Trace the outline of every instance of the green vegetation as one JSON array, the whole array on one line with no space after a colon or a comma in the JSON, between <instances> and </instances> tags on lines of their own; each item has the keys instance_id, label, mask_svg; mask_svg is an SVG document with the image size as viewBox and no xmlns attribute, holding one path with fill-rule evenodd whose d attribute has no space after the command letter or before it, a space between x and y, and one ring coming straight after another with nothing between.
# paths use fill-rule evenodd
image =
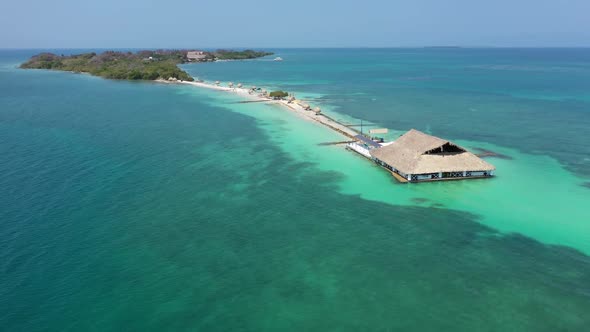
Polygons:
<instances>
[{"instance_id":1,"label":"green vegetation","mask_svg":"<svg viewBox=\"0 0 590 332\"><path fill-rule=\"evenodd\" d=\"M237 51L227 50L218 50L212 53L214 57L220 60L235 60L252 59L266 56L275 54L271 52L256 51L252 50Z\"/></svg>"},{"instance_id":2,"label":"green vegetation","mask_svg":"<svg viewBox=\"0 0 590 332\"><path fill-rule=\"evenodd\" d=\"M193 81L192 77L176 65L189 62L187 58L187 50L161 50L151 51L147 50L135 53L127 52L106 51L100 54L94 53L87 53L67 56L48 53L43 53L36 55L21 65L21 68L36 69L46 69L88 73L93 75L111 79L144 80L168 79L173 78L185 81ZM241 51L223 50L212 52L204 52L205 57L200 61L252 59L273 54L273 53L248 50Z\"/></svg>"},{"instance_id":3,"label":"green vegetation","mask_svg":"<svg viewBox=\"0 0 590 332\"><path fill-rule=\"evenodd\" d=\"M22 64L21 68L58 70L89 73L93 75L113 79L144 80L154 80L159 78L166 79L173 77L179 80L193 81L193 78L187 73L177 67L177 64L182 63L185 55L180 51L142 51L137 53L108 51L101 54L89 53L67 56L44 53L34 56L28 61Z\"/></svg>"},{"instance_id":4,"label":"green vegetation","mask_svg":"<svg viewBox=\"0 0 590 332\"><path fill-rule=\"evenodd\" d=\"M269 94L270 97L277 99L281 99L287 97L289 95L288 93L284 91L278 90L279 91L274 91Z\"/></svg>"}]
</instances>

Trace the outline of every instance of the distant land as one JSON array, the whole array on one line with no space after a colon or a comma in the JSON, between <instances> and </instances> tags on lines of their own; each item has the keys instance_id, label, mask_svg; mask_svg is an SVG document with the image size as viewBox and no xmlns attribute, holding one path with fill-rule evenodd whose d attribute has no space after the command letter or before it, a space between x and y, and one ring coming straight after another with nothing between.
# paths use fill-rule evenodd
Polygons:
<instances>
[{"instance_id":1,"label":"distant land","mask_svg":"<svg viewBox=\"0 0 590 332\"><path fill-rule=\"evenodd\" d=\"M213 52L203 51L175 50L143 50L135 53L129 52L108 51L98 54L93 52L74 55L58 55L51 53L41 53L34 56L26 62L21 64L20 68L27 69L45 69L86 73L96 76L112 79L141 80L147 80L168 79L172 78L184 81L193 81L192 77L176 65L191 62L202 62L224 60L239 60L252 59L272 55L272 52L245 50L241 51L227 50L218 50Z\"/></svg>"}]
</instances>

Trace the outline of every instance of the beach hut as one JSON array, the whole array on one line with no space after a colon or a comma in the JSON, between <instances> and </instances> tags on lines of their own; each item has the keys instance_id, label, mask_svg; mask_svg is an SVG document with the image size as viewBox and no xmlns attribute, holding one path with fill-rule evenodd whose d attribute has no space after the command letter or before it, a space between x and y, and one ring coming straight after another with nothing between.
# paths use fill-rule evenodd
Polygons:
<instances>
[{"instance_id":1,"label":"beach hut","mask_svg":"<svg viewBox=\"0 0 590 332\"><path fill-rule=\"evenodd\" d=\"M227 85L231 88L233 88L234 84L235 83L231 82Z\"/></svg>"},{"instance_id":2,"label":"beach hut","mask_svg":"<svg viewBox=\"0 0 590 332\"><path fill-rule=\"evenodd\" d=\"M242 83L238 83L237 86L238 88L242 88L243 87Z\"/></svg>"},{"instance_id":3,"label":"beach hut","mask_svg":"<svg viewBox=\"0 0 590 332\"><path fill-rule=\"evenodd\" d=\"M311 108L308 104L301 100L296 100L295 103L297 104L305 110L311 110Z\"/></svg>"},{"instance_id":4,"label":"beach hut","mask_svg":"<svg viewBox=\"0 0 590 332\"><path fill-rule=\"evenodd\" d=\"M315 107L313 110L315 113L317 115L321 113L321 111L320 107Z\"/></svg>"},{"instance_id":5,"label":"beach hut","mask_svg":"<svg viewBox=\"0 0 590 332\"><path fill-rule=\"evenodd\" d=\"M412 129L390 144L370 150L370 155L375 162L390 171L401 182L416 182L442 180L492 177L494 175L495 167L463 148L447 140L426 134L414 129Z\"/></svg>"},{"instance_id":6,"label":"beach hut","mask_svg":"<svg viewBox=\"0 0 590 332\"><path fill-rule=\"evenodd\" d=\"M220 81L215 81L215 85L220 85Z\"/></svg>"}]
</instances>

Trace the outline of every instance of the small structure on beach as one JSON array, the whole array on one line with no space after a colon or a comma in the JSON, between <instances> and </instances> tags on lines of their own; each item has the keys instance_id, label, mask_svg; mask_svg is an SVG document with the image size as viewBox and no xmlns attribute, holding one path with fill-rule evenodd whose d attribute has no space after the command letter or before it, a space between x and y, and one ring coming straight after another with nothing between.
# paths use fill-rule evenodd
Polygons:
<instances>
[{"instance_id":1,"label":"small structure on beach","mask_svg":"<svg viewBox=\"0 0 590 332\"><path fill-rule=\"evenodd\" d=\"M215 85L219 85L218 86L220 85L220 81L215 81Z\"/></svg>"},{"instance_id":2,"label":"small structure on beach","mask_svg":"<svg viewBox=\"0 0 590 332\"><path fill-rule=\"evenodd\" d=\"M315 107L313 110L316 115L319 115L321 112L321 108L319 107Z\"/></svg>"},{"instance_id":3,"label":"small structure on beach","mask_svg":"<svg viewBox=\"0 0 590 332\"><path fill-rule=\"evenodd\" d=\"M390 171L400 182L413 182L490 177L494 175L495 167L463 148L447 140L426 134L414 129L412 129L390 144L369 150L370 155L375 162Z\"/></svg>"},{"instance_id":4,"label":"small structure on beach","mask_svg":"<svg viewBox=\"0 0 590 332\"><path fill-rule=\"evenodd\" d=\"M296 100L295 103L297 104L305 110L311 110L311 109L310 105L306 103L302 100Z\"/></svg>"},{"instance_id":5,"label":"small structure on beach","mask_svg":"<svg viewBox=\"0 0 590 332\"><path fill-rule=\"evenodd\" d=\"M243 87L242 83L238 83L237 86L238 88L242 88Z\"/></svg>"},{"instance_id":6,"label":"small structure on beach","mask_svg":"<svg viewBox=\"0 0 590 332\"><path fill-rule=\"evenodd\" d=\"M233 82L229 82L228 85L229 88L233 88L234 84Z\"/></svg>"}]
</instances>

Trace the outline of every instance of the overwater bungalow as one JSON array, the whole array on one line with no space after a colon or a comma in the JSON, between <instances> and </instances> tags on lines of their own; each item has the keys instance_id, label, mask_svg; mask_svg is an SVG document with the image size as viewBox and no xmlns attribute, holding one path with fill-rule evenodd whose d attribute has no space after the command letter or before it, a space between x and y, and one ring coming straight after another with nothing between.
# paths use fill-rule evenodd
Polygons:
<instances>
[{"instance_id":1,"label":"overwater bungalow","mask_svg":"<svg viewBox=\"0 0 590 332\"><path fill-rule=\"evenodd\" d=\"M490 177L494 175L495 167L468 151L464 148L444 139L425 134L413 128L393 142L368 151L372 159L378 164L387 169L401 182L413 182Z\"/></svg>"}]
</instances>

